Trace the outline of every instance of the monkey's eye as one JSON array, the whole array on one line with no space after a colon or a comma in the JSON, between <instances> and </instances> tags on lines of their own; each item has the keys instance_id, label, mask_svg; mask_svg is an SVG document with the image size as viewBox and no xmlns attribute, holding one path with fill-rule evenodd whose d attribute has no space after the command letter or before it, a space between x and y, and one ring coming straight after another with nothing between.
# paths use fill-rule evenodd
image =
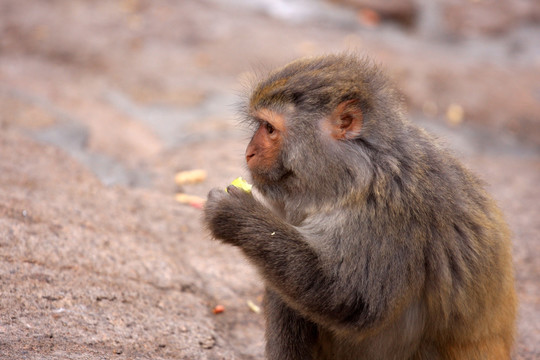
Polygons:
<instances>
[{"instance_id":1,"label":"monkey's eye","mask_svg":"<svg viewBox=\"0 0 540 360\"><path fill-rule=\"evenodd\" d=\"M265 126L267 131L269 134L273 134L275 130L275 129L270 123L266 122L265 122L264 126Z\"/></svg>"}]
</instances>

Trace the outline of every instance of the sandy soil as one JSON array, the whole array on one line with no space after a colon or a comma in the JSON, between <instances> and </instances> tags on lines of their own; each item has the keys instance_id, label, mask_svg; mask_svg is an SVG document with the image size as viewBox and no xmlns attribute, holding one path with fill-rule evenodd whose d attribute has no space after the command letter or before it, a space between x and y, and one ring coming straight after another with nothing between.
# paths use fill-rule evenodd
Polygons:
<instances>
[{"instance_id":1,"label":"sandy soil","mask_svg":"<svg viewBox=\"0 0 540 360\"><path fill-rule=\"evenodd\" d=\"M540 44L540 6L533 1L505 2L489 7L481 2L447 0L434 7L427 1L409 2L407 6L379 9L370 1L307 2L303 1L143 1L7 0L0 2L0 247L0 359L261 359L263 355L263 318L248 307L247 301L261 305L262 285L259 276L235 249L213 242L200 224L200 209L175 202L174 195L180 191L204 197L211 187L222 186L245 172L241 160L248 133L236 124L235 107L254 75L265 69L282 64L295 57L337 51L354 51L371 56L384 65L403 93L413 120L443 137L486 182L503 209L514 234L514 259L520 310L515 359L540 359L540 149ZM179 171L200 168L208 172L207 181L177 188L173 176ZM225 306L223 314L212 313L217 304ZM377 17L365 9L375 6Z\"/></svg>"}]
</instances>

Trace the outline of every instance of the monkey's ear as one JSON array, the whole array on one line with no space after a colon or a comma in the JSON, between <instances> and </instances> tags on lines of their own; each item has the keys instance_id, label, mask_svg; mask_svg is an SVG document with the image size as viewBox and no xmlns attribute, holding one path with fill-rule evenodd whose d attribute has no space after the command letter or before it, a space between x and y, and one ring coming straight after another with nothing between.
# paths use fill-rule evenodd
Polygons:
<instances>
[{"instance_id":1,"label":"monkey's ear","mask_svg":"<svg viewBox=\"0 0 540 360\"><path fill-rule=\"evenodd\" d=\"M341 102L326 121L325 127L329 130L330 134L334 139L341 140L347 140L356 138L360 133L363 122L363 115L358 103L358 101L353 99Z\"/></svg>"}]
</instances>

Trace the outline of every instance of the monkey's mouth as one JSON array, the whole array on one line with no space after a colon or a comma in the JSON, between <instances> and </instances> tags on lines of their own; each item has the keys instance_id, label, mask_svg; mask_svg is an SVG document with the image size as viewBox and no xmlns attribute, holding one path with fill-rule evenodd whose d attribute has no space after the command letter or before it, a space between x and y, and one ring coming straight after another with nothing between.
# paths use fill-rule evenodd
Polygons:
<instances>
[{"instance_id":1,"label":"monkey's mouth","mask_svg":"<svg viewBox=\"0 0 540 360\"><path fill-rule=\"evenodd\" d=\"M278 182L282 183L295 176L292 170L287 170L281 177L278 181Z\"/></svg>"},{"instance_id":2,"label":"monkey's mouth","mask_svg":"<svg viewBox=\"0 0 540 360\"><path fill-rule=\"evenodd\" d=\"M289 170L282 173L278 176L275 176L277 174L273 174L274 176L268 176L268 174L251 173L253 186L260 191L263 195L268 196L276 200L285 198L289 197L293 193L291 184L291 179L295 177L293 171Z\"/></svg>"}]
</instances>

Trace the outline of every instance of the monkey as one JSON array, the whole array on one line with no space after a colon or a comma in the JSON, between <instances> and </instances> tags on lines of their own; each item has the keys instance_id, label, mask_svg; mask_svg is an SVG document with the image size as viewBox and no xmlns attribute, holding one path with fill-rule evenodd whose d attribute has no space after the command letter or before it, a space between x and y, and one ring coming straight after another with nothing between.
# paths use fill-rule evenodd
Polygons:
<instances>
[{"instance_id":1,"label":"monkey","mask_svg":"<svg viewBox=\"0 0 540 360\"><path fill-rule=\"evenodd\" d=\"M257 269L265 283L264 311L266 324L266 358L271 360L306 359L400 359L423 360L446 359L510 359L514 336L516 307L511 251L511 236L500 210L486 191L484 183L463 165L440 141L407 119L402 97L378 65L369 59L350 54L335 54L296 60L271 72L256 85L242 110L242 118L252 126L253 134L246 150L245 157L254 192L247 192L232 186L210 190L204 210L204 222L214 238L237 247Z\"/></svg>"}]
</instances>

